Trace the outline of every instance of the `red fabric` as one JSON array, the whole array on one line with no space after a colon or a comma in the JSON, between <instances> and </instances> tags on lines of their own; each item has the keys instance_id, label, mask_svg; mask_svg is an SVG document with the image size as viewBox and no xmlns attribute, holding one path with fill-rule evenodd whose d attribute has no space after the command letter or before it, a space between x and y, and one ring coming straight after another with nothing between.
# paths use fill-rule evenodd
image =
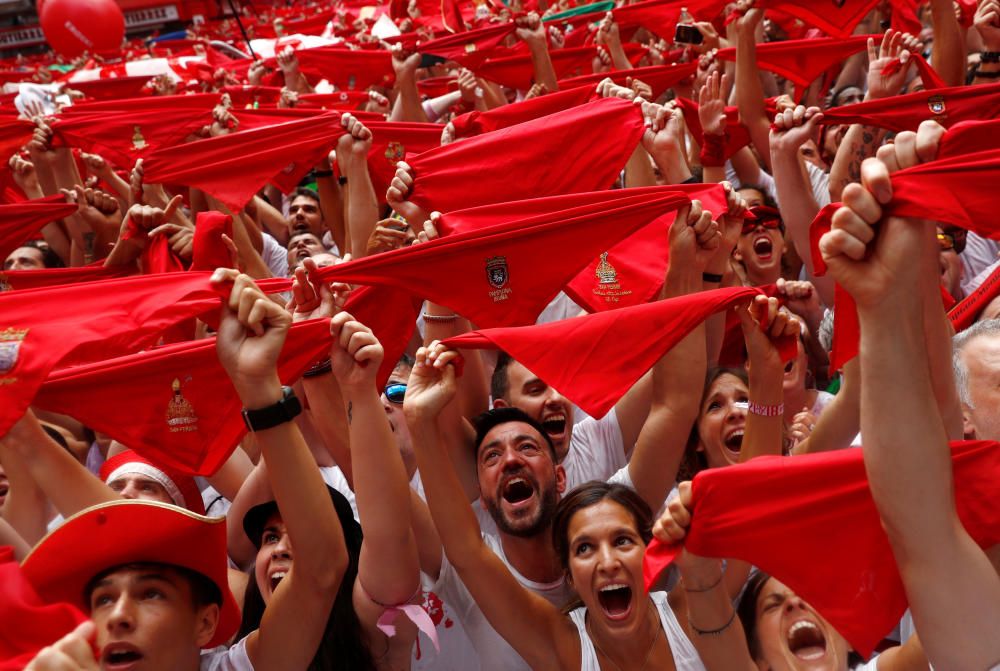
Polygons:
<instances>
[{"instance_id":1,"label":"red fabric","mask_svg":"<svg viewBox=\"0 0 1000 671\"><path fill-rule=\"evenodd\" d=\"M81 101L60 111L59 119L80 115L89 115L99 111L123 112L128 111L144 111L148 112L168 110L174 110L180 108L200 108L210 111L221 101L221 95L217 93L203 93L199 94L181 94L166 96L153 96L95 101Z\"/></svg>"},{"instance_id":2,"label":"red fabric","mask_svg":"<svg viewBox=\"0 0 1000 671\"><path fill-rule=\"evenodd\" d=\"M774 9L779 10L785 14L798 18L805 22L822 30L830 36L844 38L851 36L854 29L875 6L879 0L845 0L839 3L828 2L823 0L764 0L761 6L769 10Z\"/></svg>"},{"instance_id":3,"label":"red fabric","mask_svg":"<svg viewBox=\"0 0 1000 671\"><path fill-rule=\"evenodd\" d=\"M9 158L13 154L21 149L26 143L32 139L34 128L34 124L28 120L16 118L7 118L0 120L0 153Z\"/></svg>"},{"instance_id":4,"label":"red fabric","mask_svg":"<svg viewBox=\"0 0 1000 671\"><path fill-rule=\"evenodd\" d=\"M126 276L137 273L137 268L133 265L104 267L99 264L90 266L18 271L6 271L0 270L0 291L32 289L100 280Z\"/></svg>"},{"instance_id":5,"label":"red fabric","mask_svg":"<svg viewBox=\"0 0 1000 671\"><path fill-rule=\"evenodd\" d=\"M170 183L196 187L209 193L235 212L243 207L257 191L269 181L289 192L317 161L334 146L343 131L338 113L326 113L314 117L198 141L173 147L165 147L153 152L144 162L144 178L151 183Z\"/></svg>"},{"instance_id":6,"label":"red fabric","mask_svg":"<svg viewBox=\"0 0 1000 671\"><path fill-rule=\"evenodd\" d=\"M777 73L801 87L807 86L832 67L841 65L851 55L866 49L868 39L872 38L879 44L883 35L858 35L845 38L827 38L792 40L766 43L757 45L757 65L762 69ZM735 47L719 50L717 57L723 60L735 61L736 57Z\"/></svg>"},{"instance_id":7,"label":"red fabric","mask_svg":"<svg viewBox=\"0 0 1000 671\"><path fill-rule=\"evenodd\" d=\"M932 119L947 127L962 121L992 119L1000 115L1000 83L977 86L964 86L943 88L930 91L923 91L829 109L825 112L823 124L862 123L897 131L911 130L916 131L921 121Z\"/></svg>"},{"instance_id":8,"label":"red fabric","mask_svg":"<svg viewBox=\"0 0 1000 671\"><path fill-rule=\"evenodd\" d=\"M42 649L53 644L88 619L75 607L67 603L44 603L24 576L10 546L0 546L0 671L22 671Z\"/></svg>"},{"instance_id":9,"label":"red fabric","mask_svg":"<svg viewBox=\"0 0 1000 671\"><path fill-rule=\"evenodd\" d=\"M76 203L67 203L64 195L55 195L15 204L0 204L0 259L6 259L8 255L37 233L47 224L76 212L77 208Z\"/></svg>"},{"instance_id":10,"label":"red fabric","mask_svg":"<svg viewBox=\"0 0 1000 671\"><path fill-rule=\"evenodd\" d=\"M201 270L212 271L220 267L232 267L232 261L231 254L222 239L223 233L232 240L232 217L215 211L204 211L197 214L193 239L192 270Z\"/></svg>"},{"instance_id":11,"label":"red fabric","mask_svg":"<svg viewBox=\"0 0 1000 671\"><path fill-rule=\"evenodd\" d=\"M364 123L373 134L372 147L367 157L368 170L376 195L380 202L384 202L386 192L395 174L397 163L401 160L411 160L408 158L440 146L442 128L441 124L412 122L373 121Z\"/></svg>"},{"instance_id":12,"label":"red fabric","mask_svg":"<svg viewBox=\"0 0 1000 671\"><path fill-rule=\"evenodd\" d=\"M332 108L351 109L355 108L369 100L370 96L368 90L362 91L340 91L322 94L318 93L306 94L299 94L297 107L315 107Z\"/></svg>"},{"instance_id":13,"label":"red fabric","mask_svg":"<svg viewBox=\"0 0 1000 671\"><path fill-rule=\"evenodd\" d=\"M947 87L947 85L929 63L920 55L911 53L910 58L918 70L925 89L930 90L938 89ZM887 77L900 71L903 67L903 63L901 59L897 57L889 61L882 69L882 74Z\"/></svg>"},{"instance_id":14,"label":"red fabric","mask_svg":"<svg viewBox=\"0 0 1000 671\"><path fill-rule=\"evenodd\" d=\"M675 212L669 212L645 225L607 250L606 261L613 266L614 280L605 271L599 276L596 271L602 260L594 257L564 288L565 292L578 304L592 312L641 304L656 297L662 287L668 262L668 229L674 220ZM480 230L496 221L530 221L541 215L554 215L568 208L595 205L611 207L623 201L630 201L638 196L655 197L670 193L682 193L692 199L700 200L704 208L717 216L726 210L725 192L719 184L690 184L601 191L503 203L464 210L443 218L438 227L443 236Z\"/></svg>"},{"instance_id":15,"label":"red fabric","mask_svg":"<svg viewBox=\"0 0 1000 671\"><path fill-rule=\"evenodd\" d=\"M351 50L340 47L316 47L316 48L296 50L296 55L300 66L300 70L311 82L316 83L324 79L339 88L358 90L366 89L370 86L391 86L394 81L394 72L390 53L386 51L371 51ZM265 61L269 67L277 68L276 59L270 58Z\"/></svg>"},{"instance_id":16,"label":"red fabric","mask_svg":"<svg viewBox=\"0 0 1000 671\"><path fill-rule=\"evenodd\" d=\"M167 148L180 144L184 139L212 122L210 110L196 107L168 107L143 111L131 110L116 112L105 110L86 115L78 114L53 120L52 127L56 145L78 147L90 152L99 154L123 168L131 168L137 158L145 157L159 147Z\"/></svg>"},{"instance_id":17,"label":"red fabric","mask_svg":"<svg viewBox=\"0 0 1000 671\"><path fill-rule=\"evenodd\" d=\"M228 86L221 88L220 93L229 94L233 107L241 107L252 106L260 104L276 104L280 99L281 87L255 86L248 86Z\"/></svg>"},{"instance_id":18,"label":"red fabric","mask_svg":"<svg viewBox=\"0 0 1000 671\"><path fill-rule=\"evenodd\" d=\"M644 130L641 112L637 106L620 99L601 99L578 107L430 150L408 161L416 178L410 199L428 211L436 210L446 212L491 203L608 188L612 184L638 144Z\"/></svg>"},{"instance_id":19,"label":"red fabric","mask_svg":"<svg viewBox=\"0 0 1000 671\"><path fill-rule=\"evenodd\" d=\"M70 415L121 442L153 462L186 474L211 475L225 462L246 431L239 411L242 404L218 359L213 338L180 343L118 358L70 368L53 373L39 391L34 403L39 407ZM283 383L291 384L312 364L325 357L329 347L329 320L322 319L294 325L290 330L278 364L279 374ZM177 379L180 389L175 393L172 386Z\"/></svg>"},{"instance_id":20,"label":"red fabric","mask_svg":"<svg viewBox=\"0 0 1000 671\"><path fill-rule=\"evenodd\" d=\"M184 319L199 314L219 303L219 296L208 284L209 273L186 273L167 275L147 275L80 284L0 293L0 434L6 433L31 403L36 391L51 369L59 364L84 363L135 350L153 342L161 331Z\"/></svg>"},{"instance_id":21,"label":"red fabric","mask_svg":"<svg viewBox=\"0 0 1000 671\"><path fill-rule=\"evenodd\" d=\"M512 22L502 24L493 24L475 30L457 33L425 42L417 46L417 52L431 54L455 61L469 68L474 68L495 53L505 39L514 32L515 27Z\"/></svg>"},{"instance_id":22,"label":"red fabric","mask_svg":"<svg viewBox=\"0 0 1000 671\"><path fill-rule=\"evenodd\" d=\"M240 413L241 403L217 358L214 338L161 347L145 352L53 372L40 390L34 404L70 415L126 444L155 463L186 473L208 475L215 472L227 459L246 431ZM381 389L409 343L420 306L407 293L380 287L363 287L355 291L344 308L373 331L386 351L376 382ZM329 320L314 320L292 325L279 361L279 374L283 382L291 385L312 364L325 358L329 349ZM174 380L178 381L180 395L189 406L179 401L172 406L190 411L170 413Z\"/></svg>"},{"instance_id":23,"label":"red fabric","mask_svg":"<svg viewBox=\"0 0 1000 671\"><path fill-rule=\"evenodd\" d=\"M571 88L579 86L594 86L606 78L610 78L617 84L625 86L628 77L640 80L651 87L654 99L662 95L665 91L695 74L698 67L697 60L693 62L652 66L601 73L597 73L566 79L561 79L559 83L560 89Z\"/></svg>"},{"instance_id":24,"label":"red fabric","mask_svg":"<svg viewBox=\"0 0 1000 671\"><path fill-rule=\"evenodd\" d=\"M760 457L744 464L701 471L692 482L692 522L683 546L701 556L739 559L749 562L783 582L824 617L865 658L898 622L908 604L895 560L870 493L861 449L849 449L792 457ZM1000 446L993 441L951 443L958 516L974 540L983 548L1000 543L1000 509L995 504L1000 478ZM644 568L647 588L673 560L681 548L654 540L647 547Z\"/></svg>"},{"instance_id":25,"label":"red fabric","mask_svg":"<svg viewBox=\"0 0 1000 671\"><path fill-rule=\"evenodd\" d=\"M617 310L612 310L535 326L490 329L475 331L446 339L444 343L451 347L473 349L502 349L593 417L600 417L607 413L625 392L668 351L710 315L746 301L760 292L753 288L734 287L697 293ZM796 343L791 339L781 346L783 358L788 361L795 354Z\"/></svg>"},{"instance_id":26,"label":"red fabric","mask_svg":"<svg viewBox=\"0 0 1000 671\"><path fill-rule=\"evenodd\" d=\"M982 151L1000 149L1000 119L961 121L950 127L940 142L937 157L941 159L976 153Z\"/></svg>"},{"instance_id":27,"label":"red fabric","mask_svg":"<svg viewBox=\"0 0 1000 671\"><path fill-rule=\"evenodd\" d=\"M749 132L739 119L738 109L734 107L725 107L726 118L725 158L727 159L749 143L750 139ZM685 122L695 138L700 140L704 135L699 116L699 104L687 98L679 97L675 99L684 116Z\"/></svg>"},{"instance_id":28,"label":"red fabric","mask_svg":"<svg viewBox=\"0 0 1000 671\"><path fill-rule=\"evenodd\" d=\"M69 83L68 88L82 92L88 99L105 100L136 97L142 95L145 85L152 79L152 75L142 75L101 79L86 81L77 81Z\"/></svg>"},{"instance_id":29,"label":"red fabric","mask_svg":"<svg viewBox=\"0 0 1000 671\"><path fill-rule=\"evenodd\" d=\"M674 0L667 2L660 0L646 0L646 1L615 8L611 13L621 29L638 25L646 28L664 39L672 40L682 8L686 8L691 15L699 19L710 21L721 11L726 3L718 0Z\"/></svg>"},{"instance_id":30,"label":"red fabric","mask_svg":"<svg viewBox=\"0 0 1000 671\"><path fill-rule=\"evenodd\" d=\"M978 287L964 299L953 306L949 311L948 316L956 333L970 327L989 303L1000 294L1000 266L984 280L982 284Z\"/></svg>"},{"instance_id":31,"label":"red fabric","mask_svg":"<svg viewBox=\"0 0 1000 671\"><path fill-rule=\"evenodd\" d=\"M590 204L563 208L526 219L510 221L504 216L507 207L501 207L492 219L503 223L468 232L451 235L417 246L392 251L321 269L320 276L327 280L393 286L446 306L483 327L506 326L531 323L572 276L601 252L653 219L688 202L688 197L668 191L654 198L647 194L621 199L610 206L587 195L580 199ZM461 221L462 211L443 215L442 221Z\"/></svg>"},{"instance_id":32,"label":"red fabric","mask_svg":"<svg viewBox=\"0 0 1000 671\"><path fill-rule=\"evenodd\" d=\"M534 72L530 54L524 54L490 59L471 69L480 77L519 90L528 90L533 84ZM572 47L550 52L553 67L559 80L591 73L594 59L597 55L597 47L590 45L579 47ZM646 48L639 45L627 43L623 45L626 55L634 64L647 52Z\"/></svg>"},{"instance_id":33,"label":"red fabric","mask_svg":"<svg viewBox=\"0 0 1000 671\"><path fill-rule=\"evenodd\" d=\"M492 109L484 112L474 111L455 117L451 122L455 129L455 138L462 138L489 132L542 117L585 104L596 98L596 90L585 87L576 87L567 89Z\"/></svg>"}]
</instances>

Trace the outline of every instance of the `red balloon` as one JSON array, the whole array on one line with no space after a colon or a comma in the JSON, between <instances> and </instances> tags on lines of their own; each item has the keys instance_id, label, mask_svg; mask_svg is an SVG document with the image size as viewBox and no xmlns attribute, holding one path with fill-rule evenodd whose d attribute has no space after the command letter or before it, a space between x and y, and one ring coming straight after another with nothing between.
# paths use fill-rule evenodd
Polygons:
<instances>
[{"instance_id":1,"label":"red balloon","mask_svg":"<svg viewBox=\"0 0 1000 671\"><path fill-rule=\"evenodd\" d=\"M86 52L103 54L120 52L125 30L124 17L120 8L113 0L46 0L40 10L40 23L47 41L53 50L68 58L74 58Z\"/></svg>"}]
</instances>

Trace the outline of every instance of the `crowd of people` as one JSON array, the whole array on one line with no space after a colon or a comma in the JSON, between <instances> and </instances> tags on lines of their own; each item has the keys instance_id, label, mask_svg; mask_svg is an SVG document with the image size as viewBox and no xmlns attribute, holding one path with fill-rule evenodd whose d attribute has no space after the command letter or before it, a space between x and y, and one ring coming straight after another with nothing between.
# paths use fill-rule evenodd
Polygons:
<instances>
[{"instance_id":1,"label":"crowd of people","mask_svg":"<svg viewBox=\"0 0 1000 671\"><path fill-rule=\"evenodd\" d=\"M0 144L10 155L0 185L0 547L0 668L58 671L654 670L1000 670L1000 515L993 510L1000 474L1000 316L1000 223L990 192L1000 174L1000 0L739 0L608 2L303 2L261 6L189 26L186 35L126 42L117 54L17 56L1 70Z\"/></svg>"}]
</instances>

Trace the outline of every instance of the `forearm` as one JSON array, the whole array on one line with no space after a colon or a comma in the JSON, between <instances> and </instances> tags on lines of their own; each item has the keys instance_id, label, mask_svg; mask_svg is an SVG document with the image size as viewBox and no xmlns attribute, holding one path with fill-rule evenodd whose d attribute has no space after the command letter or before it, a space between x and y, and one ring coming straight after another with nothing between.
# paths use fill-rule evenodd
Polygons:
<instances>
[{"instance_id":1,"label":"forearm","mask_svg":"<svg viewBox=\"0 0 1000 671\"><path fill-rule=\"evenodd\" d=\"M246 478L235 496L231 500L231 505L226 514L227 520L227 550L229 555L238 566L245 567L252 564L255 557L256 549L244 532L242 526L242 521L247 512L254 506L274 498L269 484L266 464L261 460Z\"/></svg>"},{"instance_id":2,"label":"forearm","mask_svg":"<svg viewBox=\"0 0 1000 671\"><path fill-rule=\"evenodd\" d=\"M288 229L285 220L280 211L276 209L269 203L259 196L253 196L257 214L257 221L280 243L286 247L288 240ZM320 194L322 200L323 190L321 180L317 182ZM324 209L324 214L326 214L325 205L321 199L321 205Z\"/></svg>"},{"instance_id":3,"label":"forearm","mask_svg":"<svg viewBox=\"0 0 1000 671\"><path fill-rule=\"evenodd\" d=\"M752 34L743 33L739 35L736 48L736 70L735 95L740 119L750 132L751 138L767 168L770 169L770 154L767 139L767 131L769 124L765 111L765 95L756 59L756 42Z\"/></svg>"},{"instance_id":4,"label":"forearm","mask_svg":"<svg viewBox=\"0 0 1000 671\"><path fill-rule=\"evenodd\" d=\"M720 562L705 561L696 569L686 567L681 569L681 582L690 638L707 671L750 671L757 668L751 659L740 619L734 616L734 605L728 594ZM721 628L722 632L699 634L697 630L715 632Z\"/></svg>"},{"instance_id":5,"label":"forearm","mask_svg":"<svg viewBox=\"0 0 1000 671\"><path fill-rule=\"evenodd\" d=\"M470 506L464 503L466 499L462 485L452 467L441 437L436 418L428 417L411 418L408 422L418 466L424 488L427 504L444 549L451 564L459 571L475 568L476 559L485 549L476 518Z\"/></svg>"},{"instance_id":6,"label":"forearm","mask_svg":"<svg viewBox=\"0 0 1000 671\"><path fill-rule=\"evenodd\" d=\"M353 490L353 475L346 407L337 379L331 372L314 377L302 378L303 386L310 408L310 412L313 423L323 440L326 448L337 465L343 472Z\"/></svg>"},{"instance_id":7,"label":"forearm","mask_svg":"<svg viewBox=\"0 0 1000 671\"><path fill-rule=\"evenodd\" d=\"M860 370L860 363L856 357L844 365L840 390L832 401L825 407L809 437L792 451L796 454L811 453L829 451L848 447L860 429L860 395L861 391Z\"/></svg>"},{"instance_id":8,"label":"forearm","mask_svg":"<svg viewBox=\"0 0 1000 671\"><path fill-rule=\"evenodd\" d=\"M640 143L636 148L625 167L625 184L626 188L649 186L653 186L657 183L649 155Z\"/></svg>"},{"instance_id":9,"label":"forearm","mask_svg":"<svg viewBox=\"0 0 1000 671\"><path fill-rule=\"evenodd\" d=\"M666 184L680 184L691 178L691 171L684 155L683 149L675 144L665 147L657 147L649 152L656 164Z\"/></svg>"},{"instance_id":10,"label":"forearm","mask_svg":"<svg viewBox=\"0 0 1000 671\"><path fill-rule=\"evenodd\" d=\"M241 270L254 279L264 279L274 276L253 244L243 219L245 215L241 214L233 218L233 242L237 249L240 262L242 266Z\"/></svg>"},{"instance_id":11,"label":"forearm","mask_svg":"<svg viewBox=\"0 0 1000 671\"><path fill-rule=\"evenodd\" d=\"M429 122L421 102L415 77L411 76L397 78L396 87L396 97L389 120L396 121Z\"/></svg>"},{"instance_id":12,"label":"forearm","mask_svg":"<svg viewBox=\"0 0 1000 671\"><path fill-rule=\"evenodd\" d=\"M956 16L951 0L930 0L933 34L931 61L935 69L948 86L960 86L965 84L966 54L964 32ZM925 88L930 82L924 82Z\"/></svg>"},{"instance_id":13,"label":"forearm","mask_svg":"<svg viewBox=\"0 0 1000 671\"><path fill-rule=\"evenodd\" d=\"M11 546L15 561L19 562L23 561L30 551L32 547L25 539L21 537L15 529L2 517L0 517L0 546L4 545Z\"/></svg>"},{"instance_id":14,"label":"forearm","mask_svg":"<svg viewBox=\"0 0 1000 671\"><path fill-rule=\"evenodd\" d=\"M961 440L964 436L963 427L964 421L953 370L952 357L952 340L954 330L943 307L937 277L929 275L925 278L927 286L924 292L924 326L928 352L928 360L932 385L939 412L943 422L946 434L949 440Z\"/></svg>"},{"instance_id":15,"label":"forearm","mask_svg":"<svg viewBox=\"0 0 1000 671\"><path fill-rule=\"evenodd\" d=\"M254 466L245 452L237 446L223 465L212 475L208 477L209 484L230 501L234 499L245 481L253 470Z\"/></svg>"},{"instance_id":16,"label":"forearm","mask_svg":"<svg viewBox=\"0 0 1000 671\"><path fill-rule=\"evenodd\" d=\"M861 176L861 164L867 158L874 156L882 138L883 130L859 124L852 124L838 148L831 168L829 181L831 202L840 201L843 190L850 182L860 182Z\"/></svg>"},{"instance_id":17,"label":"forearm","mask_svg":"<svg viewBox=\"0 0 1000 671\"><path fill-rule=\"evenodd\" d=\"M745 434L740 453L740 463L745 462L762 455L781 455L783 448L783 413L776 413L772 416L761 415L748 410L745 425ZM749 402L764 406L780 406L783 402L783 367L781 363L764 362L756 363L751 359L749 371Z\"/></svg>"},{"instance_id":18,"label":"forearm","mask_svg":"<svg viewBox=\"0 0 1000 671\"><path fill-rule=\"evenodd\" d=\"M317 178L317 189L320 199L320 203L325 225L330 232L334 242L341 255L346 254L348 250L346 243L346 225L344 211L344 200L341 193L341 188L332 175Z\"/></svg>"},{"instance_id":19,"label":"forearm","mask_svg":"<svg viewBox=\"0 0 1000 671\"><path fill-rule=\"evenodd\" d=\"M529 41L528 45L531 57L534 75L534 82L543 85L550 93L558 90L557 76L552 63L546 41L543 37L542 39Z\"/></svg>"},{"instance_id":20,"label":"forearm","mask_svg":"<svg viewBox=\"0 0 1000 671\"><path fill-rule=\"evenodd\" d=\"M457 380L458 388L456 397L460 418L472 418L487 410L489 405L489 384L482 356L478 350L470 350L463 355L464 363L462 376ZM423 344L426 346L436 340L441 340L473 330L471 324L465 317L459 316L451 309L426 301L424 311L427 315L446 317L454 315L455 319L447 320L425 319Z\"/></svg>"},{"instance_id":21,"label":"forearm","mask_svg":"<svg viewBox=\"0 0 1000 671\"><path fill-rule=\"evenodd\" d=\"M366 256L367 248L367 243L378 222L378 204L368 170L366 158L352 156L348 163L347 175L348 181L348 194L347 226L351 247L350 251L356 259Z\"/></svg>"}]
</instances>

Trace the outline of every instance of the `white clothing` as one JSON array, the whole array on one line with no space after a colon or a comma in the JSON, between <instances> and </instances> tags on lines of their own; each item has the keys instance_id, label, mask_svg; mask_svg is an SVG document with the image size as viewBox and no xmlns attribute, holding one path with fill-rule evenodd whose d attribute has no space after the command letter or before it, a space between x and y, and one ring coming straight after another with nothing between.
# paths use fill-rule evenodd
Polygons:
<instances>
[{"instance_id":1,"label":"white clothing","mask_svg":"<svg viewBox=\"0 0 1000 671\"><path fill-rule=\"evenodd\" d=\"M622 433L618 422L616 410L612 408L604 417L598 420L587 418L573 426L569 450L562 463L567 478L566 491L589 481L606 481L627 463Z\"/></svg>"},{"instance_id":2,"label":"white clothing","mask_svg":"<svg viewBox=\"0 0 1000 671\"><path fill-rule=\"evenodd\" d=\"M438 595L449 605L464 629L477 653L482 671L518 671L530 668L511 646L495 631L463 583L454 567L443 557L438 579L430 585L428 577L424 576L426 588ZM529 580L520 574L507 560L498 538L483 534L483 541L505 564L513 577L523 586L541 596L557 607L562 607L571 599L573 592L562 578L552 583L540 583Z\"/></svg>"},{"instance_id":3,"label":"white clothing","mask_svg":"<svg viewBox=\"0 0 1000 671\"><path fill-rule=\"evenodd\" d=\"M584 310L577 304L564 292L560 291L539 315L535 324L542 324L579 316Z\"/></svg>"},{"instance_id":4,"label":"white clothing","mask_svg":"<svg viewBox=\"0 0 1000 671\"><path fill-rule=\"evenodd\" d=\"M878 665L878 655L877 655L867 662L861 664L854 667L851 671L877 671Z\"/></svg>"},{"instance_id":5,"label":"white clothing","mask_svg":"<svg viewBox=\"0 0 1000 671\"><path fill-rule=\"evenodd\" d=\"M246 636L231 647L220 647L201 652L200 671L255 671L246 651Z\"/></svg>"},{"instance_id":6,"label":"white clothing","mask_svg":"<svg viewBox=\"0 0 1000 671\"><path fill-rule=\"evenodd\" d=\"M355 519L360 525L360 520L357 508L355 495L350 486L342 470L337 466L331 466L327 467L321 466L319 470L325 484L339 492L346 498L350 505Z\"/></svg>"},{"instance_id":7,"label":"white clothing","mask_svg":"<svg viewBox=\"0 0 1000 671\"><path fill-rule=\"evenodd\" d=\"M261 257L272 273L274 277L288 277L289 273L289 268L287 258L287 254L288 250L281 245L269 234L265 232L262 236L263 242Z\"/></svg>"},{"instance_id":8,"label":"white clothing","mask_svg":"<svg viewBox=\"0 0 1000 671\"><path fill-rule=\"evenodd\" d=\"M661 625L670 648L677 671L705 671L705 667L693 645L681 627L667 601L667 592L652 592L648 595L653 601L659 615ZM581 671L602 671L593 643L587 632L585 623L586 607L580 607L570 612L570 618L577 627L581 643Z\"/></svg>"},{"instance_id":9,"label":"white clothing","mask_svg":"<svg viewBox=\"0 0 1000 671\"><path fill-rule=\"evenodd\" d=\"M963 265L963 273L960 286L966 296L979 286L988 274L979 279L980 274L988 268L992 268L997 261L1000 250L1000 245L997 241L985 239L972 232L968 232L966 238L966 247L960 255Z\"/></svg>"}]
</instances>

